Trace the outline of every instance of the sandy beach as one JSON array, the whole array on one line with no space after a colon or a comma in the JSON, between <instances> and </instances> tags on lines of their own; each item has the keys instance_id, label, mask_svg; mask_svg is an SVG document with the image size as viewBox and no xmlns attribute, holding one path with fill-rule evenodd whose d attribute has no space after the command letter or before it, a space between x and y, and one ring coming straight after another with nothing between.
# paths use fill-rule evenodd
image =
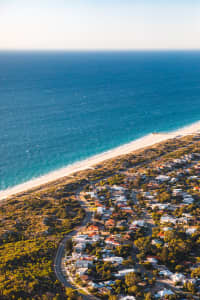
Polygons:
<instances>
[{"instance_id":1,"label":"sandy beach","mask_svg":"<svg viewBox=\"0 0 200 300\"><path fill-rule=\"evenodd\" d=\"M200 122L197 122L189 126L171 132L165 133L152 133L134 141L97 155L91 157L87 159L73 164L40 177L36 178L24 183L2 191L0 191L0 200L5 199L15 194L27 191L28 190L42 185L69 175L71 175L75 172L88 169L95 165L108 159L112 158L138 150L145 147L151 146L157 143L165 141L172 138L177 138L191 134L200 133Z\"/></svg>"}]
</instances>

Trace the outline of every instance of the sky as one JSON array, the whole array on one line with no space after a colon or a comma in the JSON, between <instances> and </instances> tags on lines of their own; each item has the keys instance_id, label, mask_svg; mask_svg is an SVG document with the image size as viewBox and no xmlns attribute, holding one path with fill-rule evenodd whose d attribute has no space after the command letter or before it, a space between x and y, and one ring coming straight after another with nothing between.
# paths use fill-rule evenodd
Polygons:
<instances>
[{"instance_id":1,"label":"sky","mask_svg":"<svg viewBox=\"0 0 200 300\"><path fill-rule=\"evenodd\" d=\"M200 49L200 0L0 0L0 50L18 50L22 49L35 50L39 49L50 50L107 50L170 49Z\"/></svg>"}]
</instances>

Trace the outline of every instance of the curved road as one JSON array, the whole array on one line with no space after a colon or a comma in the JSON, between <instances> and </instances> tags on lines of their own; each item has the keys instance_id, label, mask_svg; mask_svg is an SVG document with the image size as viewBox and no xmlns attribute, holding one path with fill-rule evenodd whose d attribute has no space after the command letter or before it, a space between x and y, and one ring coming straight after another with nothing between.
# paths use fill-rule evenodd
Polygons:
<instances>
[{"instance_id":1,"label":"curved road","mask_svg":"<svg viewBox=\"0 0 200 300\"><path fill-rule=\"evenodd\" d=\"M71 232L66 236L63 239L60 243L58 247L56 255L54 261L54 268L56 276L61 283L66 287L72 288L77 290L77 287L70 282L66 277L63 272L62 267L62 258L64 257L65 249L66 242L74 236L83 228L89 223L92 217L92 213L89 209L87 202L80 199L80 193L81 189L77 191L76 196L77 200L78 200L81 206L85 211L86 214L84 219L81 225ZM84 300L92 300L97 299L97 298L91 295L85 295L80 292L79 294L81 295Z\"/></svg>"}]
</instances>

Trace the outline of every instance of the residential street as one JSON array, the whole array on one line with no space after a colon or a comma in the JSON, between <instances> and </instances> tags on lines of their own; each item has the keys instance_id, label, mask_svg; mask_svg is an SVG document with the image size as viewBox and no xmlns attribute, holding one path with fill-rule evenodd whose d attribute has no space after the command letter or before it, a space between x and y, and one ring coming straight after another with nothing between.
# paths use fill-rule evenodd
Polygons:
<instances>
[{"instance_id":1,"label":"residential street","mask_svg":"<svg viewBox=\"0 0 200 300\"><path fill-rule=\"evenodd\" d=\"M82 207L85 211L86 214L81 226L77 227L77 229L73 231L63 238L58 247L54 262L54 267L55 273L58 279L65 287L72 288L77 290L77 286L74 286L71 282L71 280L67 280L66 276L64 273L62 262L65 252L65 247L67 240L71 239L74 236L84 227L89 223L92 217L92 213L89 210L87 202L80 199L80 193L81 189L79 189L76 194L77 199ZM93 300L98 299L93 296L82 294L80 290L80 294L84 300Z\"/></svg>"}]
</instances>

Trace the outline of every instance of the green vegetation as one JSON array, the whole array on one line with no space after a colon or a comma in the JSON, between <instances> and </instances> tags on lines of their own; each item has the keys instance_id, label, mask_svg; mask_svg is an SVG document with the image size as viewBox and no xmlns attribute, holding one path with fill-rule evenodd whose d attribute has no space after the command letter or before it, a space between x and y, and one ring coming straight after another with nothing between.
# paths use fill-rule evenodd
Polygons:
<instances>
[{"instance_id":1,"label":"green vegetation","mask_svg":"<svg viewBox=\"0 0 200 300\"><path fill-rule=\"evenodd\" d=\"M0 230L0 299L59 299L60 296L63 299L67 297L63 288L56 278L53 267L53 261L58 244L62 237L66 234L83 219L84 213L76 199L74 193L71 183L60 186L52 187L22 196L13 198L2 203L0 209L0 217L1 221ZM79 184L77 184L73 187L77 188Z\"/></svg>"},{"instance_id":2,"label":"green vegetation","mask_svg":"<svg viewBox=\"0 0 200 300\"><path fill-rule=\"evenodd\" d=\"M105 170L109 166L112 171L110 175L95 181L90 181L81 192L81 196L87 198L88 206L95 211L93 220L82 230L67 248L66 255L66 268L76 283L80 285L100 299L120 300L122 296L134 296L137 300L162 299L196 299L192 295L200 296L199 266L200 258L200 228L199 224L200 206L200 147L199 138L191 136L179 139L173 139L136 153L123 156L115 160L105 162L103 166Z\"/></svg>"}]
</instances>

